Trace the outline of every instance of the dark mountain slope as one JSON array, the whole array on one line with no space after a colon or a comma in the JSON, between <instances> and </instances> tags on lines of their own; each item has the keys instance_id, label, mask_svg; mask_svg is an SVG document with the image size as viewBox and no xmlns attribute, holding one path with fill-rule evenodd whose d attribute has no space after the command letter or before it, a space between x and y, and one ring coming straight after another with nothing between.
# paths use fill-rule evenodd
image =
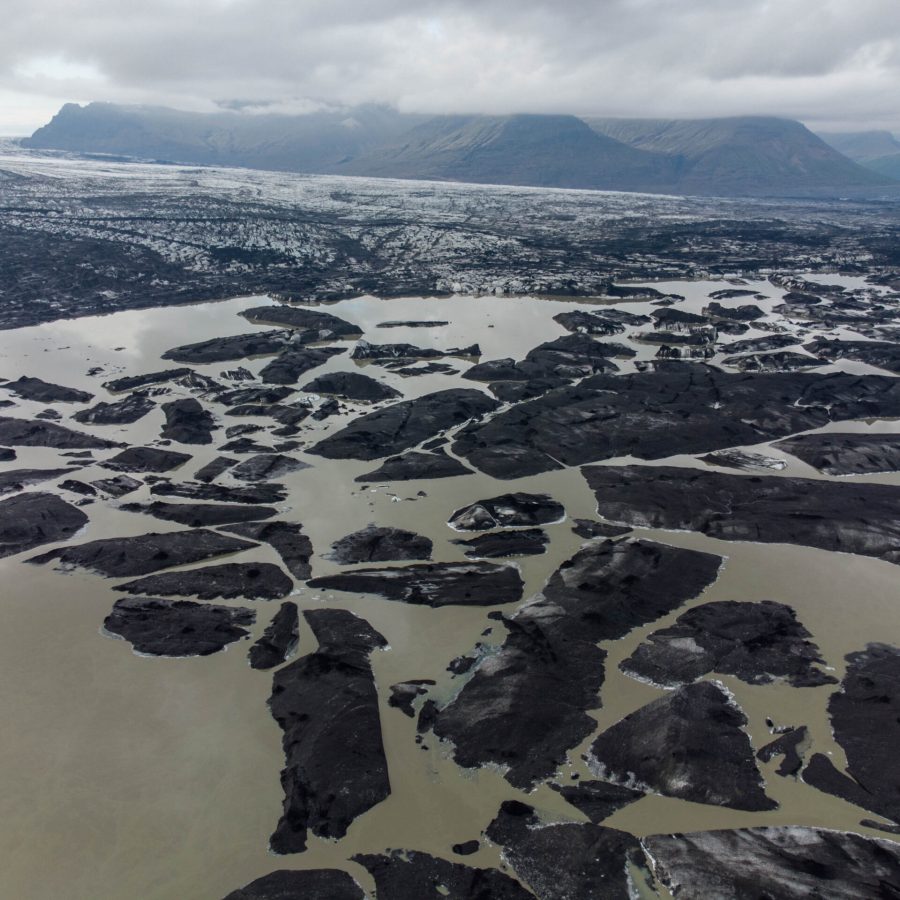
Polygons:
<instances>
[{"instance_id":1,"label":"dark mountain slope","mask_svg":"<svg viewBox=\"0 0 900 900\"><path fill-rule=\"evenodd\" d=\"M614 139L598 134L576 117L563 115L514 115L510 116L449 116L433 118L412 129L401 141L353 161L341 169L347 173L399 177L558 187L621 190L664 190L671 184L674 171L671 161L656 154L629 147Z\"/></svg>"},{"instance_id":2,"label":"dark mountain slope","mask_svg":"<svg viewBox=\"0 0 900 900\"><path fill-rule=\"evenodd\" d=\"M390 141L422 120L422 116L404 115L386 107L366 106L347 111L327 111L296 115L283 115L228 112L201 114L162 108L121 106L105 103L92 103L84 107L67 103L49 124L37 130L32 137L21 141L25 147L123 155L191 164L241 166L282 171L331 172L349 158Z\"/></svg>"},{"instance_id":3,"label":"dark mountain slope","mask_svg":"<svg viewBox=\"0 0 900 900\"><path fill-rule=\"evenodd\" d=\"M829 145L861 165L883 175L900 180L900 142L889 131L867 131L848 133L820 133L819 136Z\"/></svg>"},{"instance_id":4,"label":"dark mountain slope","mask_svg":"<svg viewBox=\"0 0 900 900\"><path fill-rule=\"evenodd\" d=\"M589 118L585 120L594 130L637 149L663 154L678 162L677 190L686 193L719 193L731 195L799 195L856 190L866 191L891 186L889 179L861 167L828 145L799 122L771 117L736 117L698 120L612 119Z\"/></svg>"},{"instance_id":5,"label":"dark mountain slope","mask_svg":"<svg viewBox=\"0 0 900 900\"><path fill-rule=\"evenodd\" d=\"M865 161L861 165L882 176L898 181L900 181L900 153L890 155Z\"/></svg>"},{"instance_id":6,"label":"dark mountain slope","mask_svg":"<svg viewBox=\"0 0 900 900\"><path fill-rule=\"evenodd\" d=\"M872 130L860 132L826 133L818 132L819 137L839 152L855 161L860 162L900 153L900 142L887 130Z\"/></svg>"}]
</instances>

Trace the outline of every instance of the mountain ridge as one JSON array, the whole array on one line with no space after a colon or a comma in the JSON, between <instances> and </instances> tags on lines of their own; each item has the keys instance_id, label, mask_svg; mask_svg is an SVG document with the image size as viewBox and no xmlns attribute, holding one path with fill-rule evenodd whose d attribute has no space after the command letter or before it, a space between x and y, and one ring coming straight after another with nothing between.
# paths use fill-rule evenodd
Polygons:
<instances>
[{"instance_id":1,"label":"mountain ridge","mask_svg":"<svg viewBox=\"0 0 900 900\"><path fill-rule=\"evenodd\" d=\"M320 170L338 165L341 160L364 151L369 146L389 141L424 117L403 115L388 107L362 106L349 110L314 112L297 115L237 112L193 113L161 107L129 106L94 102L84 106L65 104L49 123L21 142L26 147L124 155L190 164L213 165L234 165L285 171Z\"/></svg>"},{"instance_id":2,"label":"mountain ridge","mask_svg":"<svg viewBox=\"0 0 900 900\"><path fill-rule=\"evenodd\" d=\"M49 123L21 142L26 147L88 153L104 153L196 165L220 165L322 174L338 174L531 186L730 196L879 196L900 194L900 182L856 163L794 120L763 116L689 120L584 118L564 114L436 115L411 114L373 105L292 115L228 111L198 114L163 108L94 103L84 106L65 104Z\"/></svg>"},{"instance_id":3,"label":"mountain ridge","mask_svg":"<svg viewBox=\"0 0 900 900\"><path fill-rule=\"evenodd\" d=\"M655 155L633 150L620 142L597 134L576 116L515 114L507 116L459 116L431 119L406 132L401 143L384 147L375 155L356 160L342 167L345 173L504 184L523 184L542 187L637 190L664 187L667 183Z\"/></svg>"},{"instance_id":4,"label":"mountain ridge","mask_svg":"<svg viewBox=\"0 0 900 900\"><path fill-rule=\"evenodd\" d=\"M729 193L740 194L747 183L758 183L765 180L771 190L790 190L794 185L803 184L809 189L823 189L833 185L861 186L879 183L861 167L835 150L797 121L769 116L742 116L700 119L611 119L589 118L585 121L597 131L636 148L674 155L680 162L679 183L689 194L713 178Z\"/></svg>"},{"instance_id":5,"label":"mountain ridge","mask_svg":"<svg viewBox=\"0 0 900 900\"><path fill-rule=\"evenodd\" d=\"M862 166L884 176L900 180L900 141L891 133L885 130L872 130L861 132L833 133L819 133L820 137L834 148Z\"/></svg>"}]
</instances>

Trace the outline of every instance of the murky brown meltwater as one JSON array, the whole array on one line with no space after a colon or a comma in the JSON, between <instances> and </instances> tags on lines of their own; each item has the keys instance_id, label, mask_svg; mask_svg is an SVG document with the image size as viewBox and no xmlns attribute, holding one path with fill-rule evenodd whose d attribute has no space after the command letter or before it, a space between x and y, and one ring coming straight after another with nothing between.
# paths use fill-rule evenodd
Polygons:
<instances>
[{"instance_id":1,"label":"murky brown meltwater","mask_svg":"<svg viewBox=\"0 0 900 900\"><path fill-rule=\"evenodd\" d=\"M248 668L245 641L206 658L140 658L127 642L101 635L100 626L117 596L114 580L22 562L40 550L0 561L0 766L4 774L0 798L0 896L28 900L216 899L275 868L345 867L368 891L373 881L349 856L393 848L420 849L452 860L451 844L479 837L504 799L524 798L548 818L582 820L582 815L546 786L524 796L492 769L462 771L432 735L415 744L415 722L387 704L389 684L419 677L438 681L432 695L445 700L462 686L445 667L480 641L500 643L505 629L486 617L493 607L428 609L366 596L316 591L298 584L294 599L302 610L330 603L359 613L388 638L391 648L373 654L392 795L358 819L339 843L311 837L307 852L282 858L268 853L267 844L281 811L281 732L267 709L272 674ZM846 654L872 641L900 644L900 582L897 567L878 560L786 545L721 542L696 534L637 529L635 535L726 557L718 581L690 604L610 645L597 728L603 729L662 693L619 672L618 665L650 633L673 622L688 606L711 600L777 600L793 607L839 678ZM328 460L298 452L312 467L281 478L291 491L277 519L301 523L314 544L313 575L331 574L340 568L322 556L335 540L370 523L411 529L433 539L435 561L465 560L446 521L455 509L480 499L518 490L548 493L566 506L567 521L545 527L551 539L547 554L517 560L529 598L584 542L570 531L573 518L597 518L594 497L576 468L503 482L484 475L366 486L352 480L379 463ZM269 300L257 297L191 307L127 312L0 333L0 375L13 380L24 373L107 397L102 380L167 368L159 354L179 343L256 330L236 313ZM361 326L370 342L406 342L443 348L480 342L484 358L521 357L535 345L565 333L551 316L583 305L568 299L457 298L396 300L361 298L332 305L328 310ZM639 834L769 824L820 825L886 837L858 826L864 811L775 772L776 763L761 766L778 811L749 813L650 795L623 809L603 823ZM811 727L813 749L843 758L830 733L825 704L835 687L752 686L724 676L747 717L755 750L772 739L764 720ZM72 542L180 528L159 520L119 510L117 501L99 501L85 508L92 520ZM455 374L406 378L377 366L365 366L367 373L413 396L454 386L479 387ZM158 408L130 427L72 427L133 445L158 439L162 415ZM68 461L55 450L22 448L6 469L52 467ZM207 448L172 446L195 456L171 477L185 480L218 453L212 448L226 439L222 429ZM663 285L688 296L681 308L698 312L716 283ZM278 609L278 602L219 601L256 610L255 640ZM348 423L343 416L307 425L298 437L309 444ZM809 466L768 446L756 449L787 461L783 476L821 477ZM448 327L375 329L377 322L398 319L447 319ZM572 754L558 778L592 777L581 758L595 734ZM242 364L257 373L269 358L195 367L211 377ZM897 431L894 421L832 425L823 430ZM486 842L467 864L502 866L498 851ZM303 378L354 368L347 351ZM266 544L233 558L281 562ZM314 651L316 642L301 617L300 655ZM44 406L18 400L10 415L32 417ZM94 464L70 476L88 481L111 474ZM768 310L782 293L767 283L751 285L772 298ZM688 456L659 464L704 466ZM122 502L150 499L146 485ZM892 473L862 480L900 484ZM846 371L878 371L855 363L840 363ZM222 426L258 420L217 417ZM649 303L629 303L627 309L647 313ZM54 480L28 490L56 490ZM105 368L98 377L85 374L92 365ZM657 348L636 346L644 359ZM117 453L97 450L98 461ZM462 372L470 363L450 360Z\"/></svg>"}]
</instances>

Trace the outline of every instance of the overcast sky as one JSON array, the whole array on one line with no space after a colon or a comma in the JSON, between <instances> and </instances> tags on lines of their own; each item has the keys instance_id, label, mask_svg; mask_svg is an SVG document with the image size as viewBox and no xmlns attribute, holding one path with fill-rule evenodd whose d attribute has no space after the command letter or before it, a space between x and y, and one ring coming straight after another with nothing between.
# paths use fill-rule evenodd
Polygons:
<instances>
[{"instance_id":1,"label":"overcast sky","mask_svg":"<svg viewBox=\"0 0 900 900\"><path fill-rule=\"evenodd\" d=\"M100 100L159 104L200 111L235 102L302 110L316 104L347 105L374 101L422 112L570 112L578 114L679 117L771 113L801 119L814 128L849 130L880 126L900 133L900 0L439 0L37 0L0 0L0 134L26 134L48 121L63 102Z\"/></svg>"}]
</instances>

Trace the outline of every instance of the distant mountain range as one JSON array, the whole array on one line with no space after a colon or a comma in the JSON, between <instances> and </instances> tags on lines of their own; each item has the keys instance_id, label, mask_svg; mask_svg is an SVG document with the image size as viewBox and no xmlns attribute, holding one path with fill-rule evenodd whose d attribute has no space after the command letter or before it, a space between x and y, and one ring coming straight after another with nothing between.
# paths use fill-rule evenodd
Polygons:
<instances>
[{"instance_id":1,"label":"distant mountain range","mask_svg":"<svg viewBox=\"0 0 900 900\"><path fill-rule=\"evenodd\" d=\"M316 112L300 115L281 115L232 112L201 114L162 108L93 103L83 107L69 103L50 122L21 143L33 148L109 154L188 164L238 166L283 171L322 173L333 172L340 164L390 142L426 117L406 116L386 107L364 106L345 112Z\"/></svg>"},{"instance_id":2,"label":"distant mountain range","mask_svg":"<svg viewBox=\"0 0 900 900\"><path fill-rule=\"evenodd\" d=\"M745 117L692 120L578 118L570 115L409 115L386 107L370 106L292 116L234 112L195 114L168 109L93 103L84 107L67 103L49 123L21 142L25 147L105 154L199 165L223 165L320 174L340 174L536 186L730 196L896 196L900 191L900 181L847 157L831 138L828 144L798 122L771 117Z\"/></svg>"},{"instance_id":3,"label":"distant mountain range","mask_svg":"<svg viewBox=\"0 0 900 900\"><path fill-rule=\"evenodd\" d=\"M552 187L665 192L673 183L674 168L668 158L631 147L595 131L579 118L566 115L515 115L511 116L444 116L432 118L412 128L396 141L341 166L347 173L403 178L432 179Z\"/></svg>"},{"instance_id":4,"label":"distant mountain range","mask_svg":"<svg viewBox=\"0 0 900 900\"><path fill-rule=\"evenodd\" d=\"M889 131L883 131L819 134L820 137L835 149L861 165L879 174L900 180L900 142Z\"/></svg>"}]
</instances>

